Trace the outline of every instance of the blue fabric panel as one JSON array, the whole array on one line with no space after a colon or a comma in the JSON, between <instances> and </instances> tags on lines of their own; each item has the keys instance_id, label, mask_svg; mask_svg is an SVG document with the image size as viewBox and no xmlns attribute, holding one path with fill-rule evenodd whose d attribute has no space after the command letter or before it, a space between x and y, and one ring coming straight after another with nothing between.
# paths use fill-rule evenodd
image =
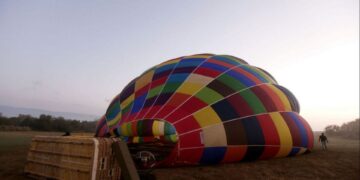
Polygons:
<instances>
[{"instance_id":1,"label":"blue fabric panel","mask_svg":"<svg viewBox=\"0 0 360 180\"><path fill-rule=\"evenodd\" d=\"M243 123L245 131L246 131L248 145L263 145L265 144L264 135L263 135L261 127L256 117L247 117L249 118L242 119L241 122Z\"/></svg>"},{"instance_id":2,"label":"blue fabric panel","mask_svg":"<svg viewBox=\"0 0 360 180\"><path fill-rule=\"evenodd\" d=\"M292 149L288 155L289 156L293 156L297 154L300 150L300 148L297 148L296 147L292 148Z\"/></svg>"},{"instance_id":3,"label":"blue fabric panel","mask_svg":"<svg viewBox=\"0 0 360 180\"><path fill-rule=\"evenodd\" d=\"M300 132L301 140L301 146L304 147L308 147L308 143L307 132L304 126L295 114L296 113L291 112L287 113L289 114L297 126Z\"/></svg>"},{"instance_id":4,"label":"blue fabric panel","mask_svg":"<svg viewBox=\"0 0 360 180\"><path fill-rule=\"evenodd\" d=\"M178 74L172 74L169 78L166 83L171 82L182 82L188 77L189 73L182 73Z\"/></svg>"},{"instance_id":5,"label":"blue fabric panel","mask_svg":"<svg viewBox=\"0 0 360 180\"><path fill-rule=\"evenodd\" d=\"M206 60L207 59L201 58L192 58L190 59L185 59L181 61L177 67L195 67L197 66Z\"/></svg>"},{"instance_id":6,"label":"blue fabric panel","mask_svg":"<svg viewBox=\"0 0 360 180\"><path fill-rule=\"evenodd\" d=\"M219 71L219 72L223 72L229 69L229 68L216 64L208 62L203 63L200 67L203 67Z\"/></svg>"},{"instance_id":7,"label":"blue fabric panel","mask_svg":"<svg viewBox=\"0 0 360 180\"><path fill-rule=\"evenodd\" d=\"M252 69L251 69L247 66L241 66L240 68L250 73L256 77L261 81L265 83L268 82L266 79L259 74L257 73L259 72L257 72Z\"/></svg>"},{"instance_id":8,"label":"blue fabric panel","mask_svg":"<svg viewBox=\"0 0 360 180\"><path fill-rule=\"evenodd\" d=\"M134 104L132 108L131 114L136 112L140 111L140 110L142 107L145 101L147 94L146 92L145 94L142 94L144 95L138 97L134 100Z\"/></svg>"},{"instance_id":9,"label":"blue fabric panel","mask_svg":"<svg viewBox=\"0 0 360 180\"><path fill-rule=\"evenodd\" d=\"M253 81L244 75L237 72L233 70L227 72L224 74L226 74L236 79L242 83L243 84L247 86L248 87L253 86L256 84Z\"/></svg>"},{"instance_id":10,"label":"blue fabric panel","mask_svg":"<svg viewBox=\"0 0 360 180\"><path fill-rule=\"evenodd\" d=\"M164 71L173 69L178 63L174 63L172 64L168 64L160 67L155 70L155 74L156 74L160 73Z\"/></svg>"},{"instance_id":11,"label":"blue fabric panel","mask_svg":"<svg viewBox=\"0 0 360 180\"><path fill-rule=\"evenodd\" d=\"M239 117L239 116L236 111L229 102L225 99L222 100L212 105L211 106L215 111L223 122L229 120Z\"/></svg>"},{"instance_id":12,"label":"blue fabric panel","mask_svg":"<svg viewBox=\"0 0 360 180\"><path fill-rule=\"evenodd\" d=\"M201 158L200 161L201 164L216 164L222 161L223 158L226 152L226 147L207 147L206 149L205 147Z\"/></svg>"}]
</instances>

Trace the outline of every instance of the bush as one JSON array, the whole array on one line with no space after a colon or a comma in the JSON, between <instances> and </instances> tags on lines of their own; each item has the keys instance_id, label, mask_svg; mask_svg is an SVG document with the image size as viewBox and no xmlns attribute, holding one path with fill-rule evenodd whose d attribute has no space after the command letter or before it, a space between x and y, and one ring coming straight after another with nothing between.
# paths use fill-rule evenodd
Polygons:
<instances>
[{"instance_id":1,"label":"bush","mask_svg":"<svg viewBox=\"0 0 360 180\"><path fill-rule=\"evenodd\" d=\"M359 122L360 124L359 118L355 120L347 123L342 124L341 126L335 125L330 125L326 127L325 128L325 133L331 136L340 136L345 138L356 139L360 139L359 130Z\"/></svg>"},{"instance_id":2,"label":"bush","mask_svg":"<svg viewBox=\"0 0 360 180\"><path fill-rule=\"evenodd\" d=\"M95 132L96 121L83 121L66 119L62 117L52 117L51 115L47 115L41 114L38 118L27 115L20 114L18 117L5 117L0 114L0 131L18 131L25 130L50 131L74 132Z\"/></svg>"}]
</instances>

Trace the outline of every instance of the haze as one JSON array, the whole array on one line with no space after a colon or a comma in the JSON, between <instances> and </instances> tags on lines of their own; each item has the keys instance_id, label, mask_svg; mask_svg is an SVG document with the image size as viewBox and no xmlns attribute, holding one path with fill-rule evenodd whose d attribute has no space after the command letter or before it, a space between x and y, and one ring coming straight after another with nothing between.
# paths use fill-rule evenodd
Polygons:
<instances>
[{"instance_id":1,"label":"haze","mask_svg":"<svg viewBox=\"0 0 360 180\"><path fill-rule=\"evenodd\" d=\"M251 64L265 69L273 75L279 83L293 92L300 102L301 108L300 114L308 121L314 130L322 130L328 124L341 124L359 117L359 0L275 1L118 1L58 1L54 0L32 1L13 1L1 0L0 5L0 105L4 105L44 109L54 111L82 113L101 116L105 111L111 99L120 92L128 82L152 66L172 58L200 53L228 54L242 58Z\"/></svg>"}]
</instances>

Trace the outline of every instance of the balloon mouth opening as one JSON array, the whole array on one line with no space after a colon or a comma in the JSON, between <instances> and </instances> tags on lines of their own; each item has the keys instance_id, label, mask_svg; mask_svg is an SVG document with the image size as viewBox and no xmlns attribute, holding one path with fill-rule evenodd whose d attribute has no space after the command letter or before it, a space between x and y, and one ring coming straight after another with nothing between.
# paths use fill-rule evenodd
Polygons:
<instances>
[{"instance_id":1,"label":"balloon mouth opening","mask_svg":"<svg viewBox=\"0 0 360 180\"><path fill-rule=\"evenodd\" d=\"M165 120L159 119L140 119L142 120L133 121L125 123L122 123L120 127L116 128L117 129L112 132L116 132L115 135L127 143L131 154L138 168L145 169L157 166L167 159L173 151L177 146L178 140L178 134L175 128L172 124Z\"/></svg>"}]
</instances>

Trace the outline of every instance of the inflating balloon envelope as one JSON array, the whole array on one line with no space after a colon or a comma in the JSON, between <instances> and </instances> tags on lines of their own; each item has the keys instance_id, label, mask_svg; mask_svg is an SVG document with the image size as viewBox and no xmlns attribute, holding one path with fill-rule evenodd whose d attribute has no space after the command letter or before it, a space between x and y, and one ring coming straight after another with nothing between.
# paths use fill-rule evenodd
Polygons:
<instances>
[{"instance_id":1,"label":"inflating balloon envelope","mask_svg":"<svg viewBox=\"0 0 360 180\"><path fill-rule=\"evenodd\" d=\"M313 134L310 126L299 114L300 107L296 97L287 89L277 84L276 80L267 72L260 68L250 65L242 59L226 55L200 54L181 57L164 62L151 68L130 82L111 102L104 116L99 120L96 131L96 136L103 137L119 137L128 143L129 148L135 159L142 163L144 167L225 163L242 161L299 155L309 151L313 148Z\"/></svg>"}]
</instances>

